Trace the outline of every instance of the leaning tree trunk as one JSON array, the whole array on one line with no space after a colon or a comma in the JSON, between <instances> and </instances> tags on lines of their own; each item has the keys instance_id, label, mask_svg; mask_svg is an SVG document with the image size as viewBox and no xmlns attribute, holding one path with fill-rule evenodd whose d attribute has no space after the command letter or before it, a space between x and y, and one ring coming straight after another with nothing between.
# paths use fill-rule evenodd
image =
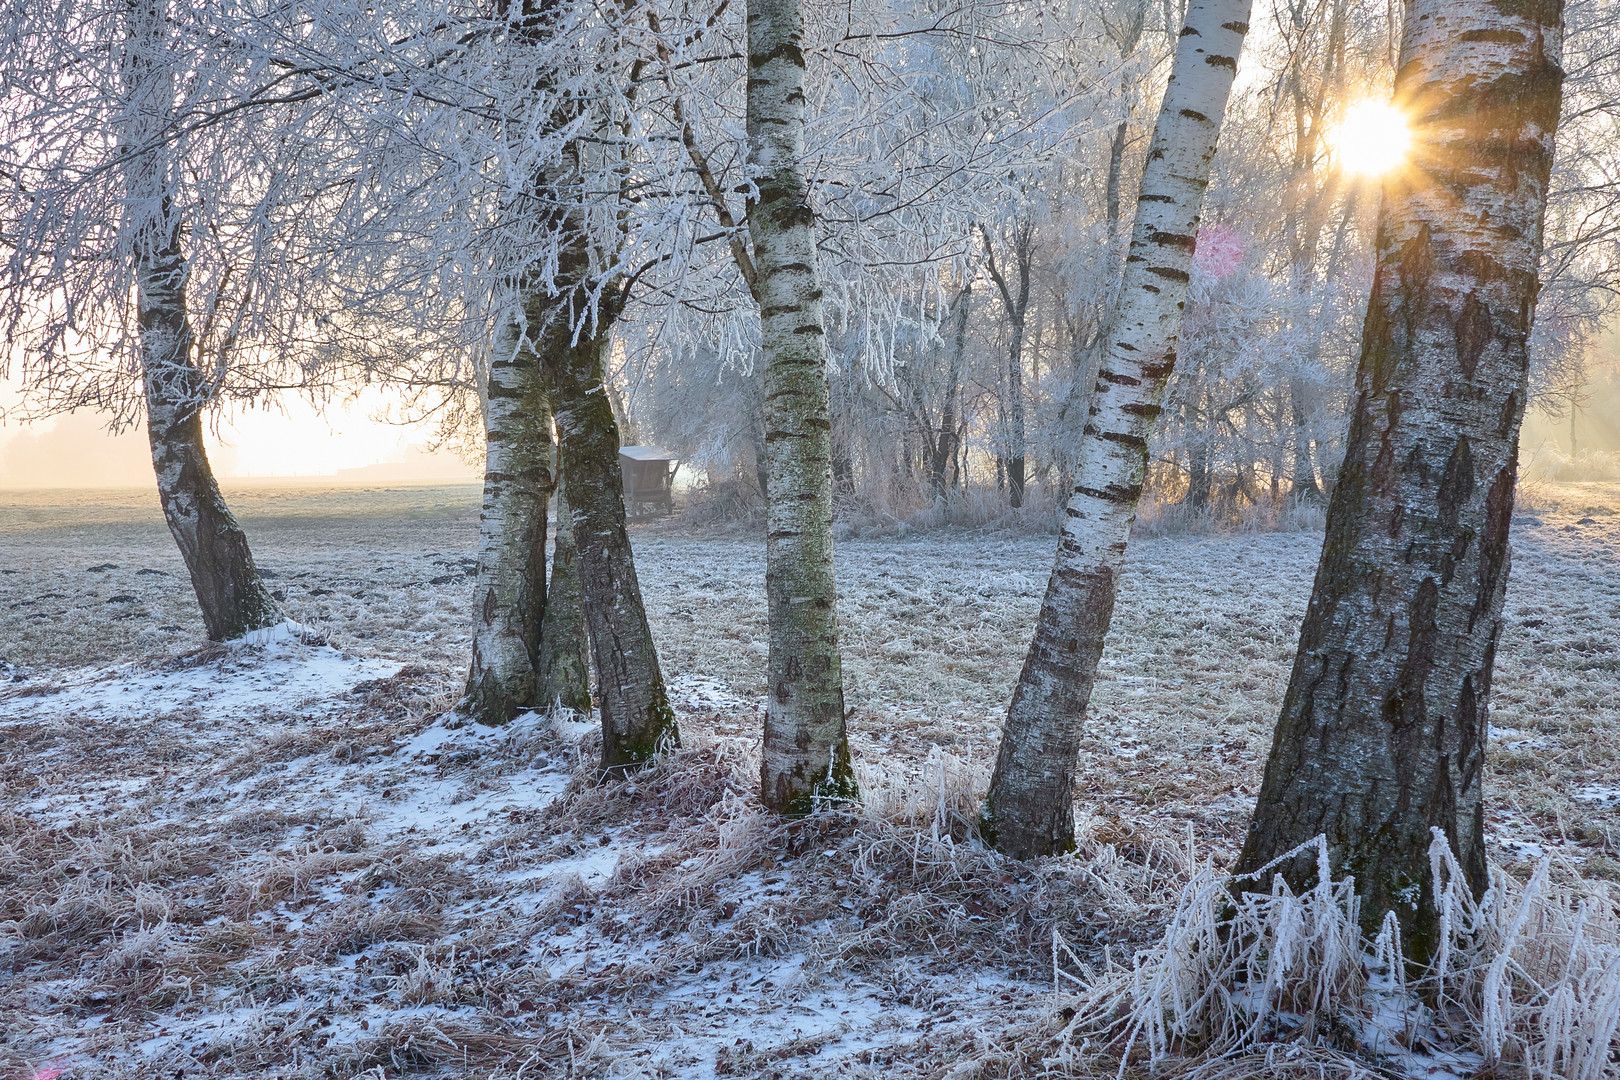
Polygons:
<instances>
[{"instance_id":1,"label":"leaning tree trunk","mask_svg":"<svg viewBox=\"0 0 1620 1080\"><path fill-rule=\"evenodd\" d=\"M556 489L557 525L544 616L541 628L541 643L537 671L537 705L548 708L562 707L586 715L591 709L587 627L582 603L577 549L567 496L567 483L559 471Z\"/></svg>"},{"instance_id":2,"label":"leaning tree trunk","mask_svg":"<svg viewBox=\"0 0 1620 1080\"><path fill-rule=\"evenodd\" d=\"M524 346L522 328L514 318L505 325L490 359L486 416L486 463L474 608L472 658L464 695L457 707L458 714L486 724L502 724L524 709L547 703L537 697L536 665L546 600L545 555L547 508L553 486L550 464L551 416L535 356Z\"/></svg>"},{"instance_id":3,"label":"leaning tree trunk","mask_svg":"<svg viewBox=\"0 0 1620 1080\"><path fill-rule=\"evenodd\" d=\"M605 388L605 352L610 340L611 314L604 309L594 327L574 332L569 297L531 297L529 321L532 335L538 327L543 370L551 392L560 439L560 471L567 477L569 510L577 549L581 596L598 683L597 699L603 731L602 770L640 766L666 745L679 745L679 735L645 612L626 524L619 432ZM575 258L577 279L583 281L584 252L571 250L583 241L569 238L564 245Z\"/></svg>"},{"instance_id":4,"label":"leaning tree trunk","mask_svg":"<svg viewBox=\"0 0 1620 1080\"><path fill-rule=\"evenodd\" d=\"M203 437L202 413L212 390L194 361L196 342L187 309L187 269L180 242L181 228L174 209L165 128L174 99L174 84L166 56L167 16L162 0L143 0L128 6L128 40L121 70L128 104L119 135L127 205L124 223L135 269L140 364L144 386L149 441L163 513L186 565L210 640L228 640L281 622L284 617L255 568L246 538L223 499L207 458Z\"/></svg>"},{"instance_id":5,"label":"leaning tree trunk","mask_svg":"<svg viewBox=\"0 0 1620 1080\"><path fill-rule=\"evenodd\" d=\"M1194 0L1189 6L1144 169L1120 302L1077 456L1075 481L1052 574L1031 645L1009 709L985 813L984 834L1001 850L1022 859L1073 848L1073 782L1083 717L1094 682L1132 522L1145 479L1149 435L1172 369L1203 196L1248 19L1250 0Z\"/></svg>"},{"instance_id":6,"label":"leaning tree trunk","mask_svg":"<svg viewBox=\"0 0 1620 1080\"><path fill-rule=\"evenodd\" d=\"M258 574L245 535L224 500L211 469L204 445L201 411L206 399L203 377L191 361L192 335L185 309L183 263L175 240L153 258L140 257L138 297L148 436L163 513L186 565L210 641L231 640L254 630L277 625L285 618Z\"/></svg>"},{"instance_id":7,"label":"leaning tree trunk","mask_svg":"<svg viewBox=\"0 0 1620 1080\"><path fill-rule=\"evenodd\" d=\"M770 696L765 720L761 782L763 802L782 814L803 814L821 797L853 798L855 788L846 734L833 569L830 410L826 344L817 264L814 214L810 207L802 159L805 121L803 19L799 0L748 0L747 122L750 167L758 188L747 214L756 267L765 373L767 509L766 576L769 633L768 676Z\"/></svg>"},{"instance_id":8,"label":"leaning tree trunk","mask_svg":"<svg viewBox=\"0 0 1620 1080\"><path fill-rule=\"evenodd\" d=\"M1561 96L1561 0L1506 5L1492 0L1410 0L1394 98L1413 112L1415 163L1386 179L1377 235L1377 268L1366 320L1348 445L1329 508L1326 539L1266 772L1239 869L1254 870L1319 834L1328 838L1333 866L1354 875L1366 929L1374 931L1387 910L1397 913L1409 958L1426 959L1438 940L1429 848L1432 828L1443 829L1475 893L1485 886L1482 773L1491 681L1509 565L1509 535L1546 194ZM1314 858L1280 868L1296 888L1314 879Z\"/></svg>"}]
</instances>

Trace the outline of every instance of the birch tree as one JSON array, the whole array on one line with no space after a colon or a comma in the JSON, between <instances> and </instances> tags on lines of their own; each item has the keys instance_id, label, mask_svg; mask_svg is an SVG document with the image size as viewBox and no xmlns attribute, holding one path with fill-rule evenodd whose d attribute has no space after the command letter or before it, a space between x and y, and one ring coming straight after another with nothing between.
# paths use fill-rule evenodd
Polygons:
<instances>
[{"instance_id":1,"label":"birch tree","mask_svg":"<svg viewBox=\"0 0 1620 1080\"><path fill-rule=\"evenodd\" d=\"M6 251L0 317L25 402L22 414L37 417L86 406L107 411L117 425L144 417L163 514L189 573L209 639L228 640L284 619L256 568L245 536L220 493L203 442L208 411L230 396L254 398L298 375L263 350L270 310L297 294L264 251L276 204L276 152L243 123L227 123L217 116L220 100L238 101L247 117L254 91L232 50L199 51L205 32L164 0L136 0L128 4L10 5L0 17L0 83L8 92L0 130L0 238ZM252 164L225 152L233 142Z\"/></svg>"},{"instance_id":2,"label":"birch tree","mask_svg":"<svg viewBox=\"0 0 1620 1080\"><path fill-rule=\"evenodd\" d=\"M1146 477L1148 441L1171 372L1205 189L1249 16L1250 0L1194 0L1189 4L1143 172L1121 295L1076 458L1075 486L1067 504L1054 568L1006 720L985 813L985 835L1000 849L1021 859L1073 848L1073 785L1081 728L1112 612L1127 541Z\"/></svg>"},{"instance_id":3,"label":"birch tree","mask_svg":"<svg viewBox=\"0 0 1620 1080\"><path fill-rule=\"evenodd\" d=\"M208 400L206 381L195 362L196 342L187 308L187 267L181 244L181 224L174 188L177 167L168 146L176 93L165 0L138 0L128 8L125 53L122 65L125 111L119 126L117 155L124 181L123 229L129 236L129 253L135 272L140 366L145 395L148 435L163 515L181 552L211 640L227 640L282 621L282 615L257 571L245 537L221 495L206 454L201 416Z\"/></svg>"},{"instance_id":4,"label":"birch tree","mask_svg":"<svg viewBox=\"0 0 1620 1080\"><path fill-rule=\"evenodd\" d=\"M1387 911L1397 914L1407 957L1424 960L1439 941L1429 849L1432 829L1443 830L1476 896L1486 884L1482 779L1492 675L1509 567L1509 539L1547 193L1561 98L1562 0L1510 5L1483 0L1409 0L1404 23L1394 101L1408 113L1416 137L1412 164L1386 178L1378 228L1377 269L1365 324L1348 445L1329 509L1326 539L1258 802L1238 870L1254 870L1318 835L1327 836L1333 865L1355 876L1365 928L1374 932ZM1314 881L1315 868L1294 859L1280 873L1297 888Z\"/></svg>"},{"instance_id":5,"label":"birch tree","mask_svg":"<svg viewBox=\"0 0 1620 1080\"><path fill-rule=\"evenodd\" d=\"M591 707L587 626L582 605L577 548L575 541L565 479L558 473L556 489L557 527L540 637L540 651L536 667L537 705L545 708L562 707L587 715Z\"/></svg>"},{"instance_id":6,"label":"birch tree","mask_svg":"<svg viewBox=\"0 0 1620 1080\"><path fill-rule=\"evenodd\" d=\"M804 169L805 92L804 22L799 0L747 0L749 172L756 189L746 211L757 283L765 374L767 523L766 566L769 701L765 720L761 788L766 805L784 814L804 814L821 797L849 798L856 794L846 732L833 570L831 441L826 337L817 264L815 225Z\"/></svg>"},{"instance_id":7,"label":"birch tree","mask_svg":"<svg viewBox=\"0 0 1620 1080\"><path fill-rule=\"evenodd\" d=\"M564 144L560 157L540 170L528 210L551 239L549 275L538 283L525 283L523 301L526 333L552 401L559 438L559 468L569 479L571 525L577 549L582 602L599 689L597 700L603 733L602 770L633 768L680 739L642 599L627 528L619 453L619 427L611 401L606 362L615 323L622 313L628 285L617 265L625 239L623 126L614 124L618 95L604 95L601 103L563 96L553 114L554 129L579 133ZM628 74L613 51L583 59L583 66L622 85ZM555 13L542 3L526 15L523 36L537 41Z\"/></svg>"},{"instance_id":8,"label":"birch tree","mask_svg":"<svg viewBox=\"0 0 1620 1080\"><path fill-rule=\"evenodd\" d=\"M418 335L440 356L496 339L500 356L515 358L505 386L491 397L491 486L475 614L481 643L469 681L469 709L489 681L494 717L537 701L543 610L544 501L551 484L545 461L548 398L560 442L558 470L569 477L568 508L577 549L581 599L597 677L605 770L635 766L678 737L636 577L623 504L618 432L606 379L606 356L637 275L631 266L658 267L684 232L657 217L667 202L626 198L626 188L659 174L654 141L637 134L633 115L638 54L625 23L634 11L549 0L470 11L406 5L377 12L369 3L327 4L306 11L295 32L264 28L269 62L317 81L340 120L316 128L329 165L314 188L341 193L321 231L303 239L311 249L336 251L329 306L366 377L415 379L408 357L422 348L367 349L372 328L389 340ZM509 392L512 412L504 415L498 399ZM643 235L655 252L640 256Z\"/></svg>"},{"instance_id":9,"label":"birch tree","mask_svg":"<svg viewBox=\"0 0 1620 1080\"><path fill-rule=\"evenodd\" d=\"M546 539L548 506L554 486L550 464L552 416L537 361L524 342L522 326L515 313L504 325L488 362L485 414L485 470L473 615L472 657L465 693L456 710L463 716L488 724L502 724L522 710L546 702L538 696L538 665L546 600Z\"/></svg>"}]
</instances>

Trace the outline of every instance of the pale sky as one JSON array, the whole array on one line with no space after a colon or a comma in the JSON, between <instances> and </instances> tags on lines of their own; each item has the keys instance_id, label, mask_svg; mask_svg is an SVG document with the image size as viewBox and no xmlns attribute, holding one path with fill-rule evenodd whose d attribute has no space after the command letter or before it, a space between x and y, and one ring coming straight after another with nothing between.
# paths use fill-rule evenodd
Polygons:
<instances>
[{"instance_id":1,"label":"pale sky","mask_svg":"<svg viewBox=\"0 0 1620 1080\"><path fill-rule=\"evenodd\" d=\"M209 457L220 479L327 477L341 479L436 480L478 478L481 471L461 461L453 452L423 453L434 432L425 425L405 426L378 421L391 401L382 391L371 389L352 402L327 405L321 413L301 398L284 398L277 407L234 411L222 419L217 433L208 435ZM144 428L114 436L105 431L106 417L93 411L82 412L31 425L8 422L0 426L0 487L120 486L153 482ZM389 464L389 469L371 470L372 476L338 477L339 471ZM0 391L0 408L16 399Z\"/></svg>"}]
</instances>

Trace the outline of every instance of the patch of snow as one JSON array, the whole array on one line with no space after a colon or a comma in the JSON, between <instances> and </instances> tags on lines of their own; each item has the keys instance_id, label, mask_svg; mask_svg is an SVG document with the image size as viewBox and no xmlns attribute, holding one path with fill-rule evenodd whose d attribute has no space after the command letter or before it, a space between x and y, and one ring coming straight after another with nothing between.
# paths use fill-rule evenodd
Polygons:
<instances>
[{"instance_id":1,"label":"patch of snow","mask_svg":"<svg viewBox=\"0 0 1620 1080\"><path fill-rule=\"evenodd\" d=\"M1410 992L1396 973L1368 957L1368 988L1362 999L1368 1013L1359 1023L1358 1042L1369 1051L1384 1059L1385 1066L1392 1072L1416 1080L1463 1080L1480 1075L1484 1060L1479 1054L1457 1049L1440 1035L1432 1011Z\"/></svg>"},{"instance_id":2,"label":"patch of snow","mask_svg":"<svg viewBox=\"0 0 1620 1080\"><path fill-rule=\"evenodd\" d=\"M324 634L302 624L289 620L285 620L275 625L252 630L240 637L221 643L227 648L259 647L295 641L306 645L325 645L327 640Z\"/></svg>"},{"instance_id":3,"label":"patch of snow","mask_svg":"<svg viewBox=\"0 0 1620 1080\"><path fill-rule=\"evenodd\" d=\"M1620 806L1620 785L1606 784L1589 784L1573 792L1571 797L1577 801L1597 804L1603 806Z\"/></svg>"},{"instance_id":4,"label":"patch of snow","mask_svg":"<svg viewBox=\"0 0 1620 1080\"><path fill-rule=\"evenodd\" d=\"M207 717L243 716L265 709L288 710L311 698L322 699L343 695L360 682L392 676L403 666L395 661L355 658L325 645L308 645L289 633L264 645L234 649L217 658L192 666L90 668L65 673L64 681L51 685L24 683L18 691L0 697L0 720L81 714L99 718L133 718L193 708Z\"/></svg>"},{"instance_id":5,"label":"patch of snow","mask_svg":"<svg viewBox=\"0 0 1620 1080\"><path fill-rule=\"evenodd\" d=\"M723 680L697 675L679 675L668 679L667 690L671 705L683 712L694 714L752 711L758 708L760 703L735 694Z\"/></svg>"}]
</instances>

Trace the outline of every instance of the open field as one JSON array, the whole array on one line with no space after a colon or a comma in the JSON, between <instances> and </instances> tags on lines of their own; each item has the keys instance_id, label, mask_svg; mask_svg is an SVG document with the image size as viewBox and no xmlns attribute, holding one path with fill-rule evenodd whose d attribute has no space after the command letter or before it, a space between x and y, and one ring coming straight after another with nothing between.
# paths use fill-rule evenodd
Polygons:
<instances>
[{"instance_id":1,"label":"open field","mask_svg":"<svg viewBox=\"0 0 1620 1080\"><path fill-rule=\"evenodd\" d=\"M465 486L382 489L251 488L229 494L291 618L327 632L332 648L287 640L208 650L178 558L148 492L0 492L0 757L0 1075L28 1076L44 1061L81 1076L385 1075L446 1070L465 1076L939 1076L949 1064L978 1060L992 1073L1016 1070L1015 1034L1061 1027L1053 985L1054 934L1084 961L1154 939L1177 887L1206 856L1218 866L1235 854L1286 680L1320 542L1319 533L1141 538L1134 546L1082 752L1081 856L1022 867L975 848L966 831L1049 568L1051 537L950 533L842 542L839 569L853 741L869 806L793 827L767 821L748 800L765 654L762 544L754 537L696 535L673 523L637 528L637 565L688 745L646 775L603 789L586 783L590 725L531 716L495 733L442 726L463 669L478 491ZM1620 878L1620 484L1547 486L1515 521L1513 572L1495 690L1488 794L1494 859L1521 874L1544 854L1593 879Z\"/></svg>"}]
</instances>

